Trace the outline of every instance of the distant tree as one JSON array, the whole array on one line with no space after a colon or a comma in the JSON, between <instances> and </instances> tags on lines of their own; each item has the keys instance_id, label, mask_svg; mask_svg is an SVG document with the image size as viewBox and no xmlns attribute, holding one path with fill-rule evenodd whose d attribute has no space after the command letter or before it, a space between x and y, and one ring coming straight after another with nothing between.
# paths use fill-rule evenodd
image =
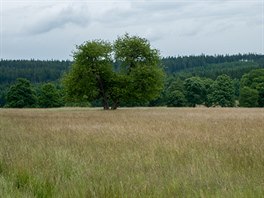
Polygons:
<instances>
[{"instance_id":1,"label":"distant tree","mask_svg":"<svg viewBox=\"0 0 264 198\"><path fill-rule=\"evenodd\" d=\"M240 92L239 103L240 106L243 107L256 107L258 106L258 102L259 94L257 90L256 89L252 89L248 87L243 87Z\"/></svg>"},{"instance_id":2,"label":"distant tree","mask_svg":"<svg viewBox=\"0 0 264 198\"><path fill-rule=\"evenodd\" d=\"M259 107L264 107L264 83L263 83L259 84L259 85L257 89L259 93L259 97L258 101Z\"/></svg>"},{"instance_id":3,"label":"distant tree","mask_svg":"<svg viewBox=\"0 0 264 198\"><path fill-rule=\"evenodd\" d=\"M215 81L209 78L204 78L202 79L205 87L205 100L204 98L205 102L205 106L209 107L210 106L212 105L210 99L209 101L208 97L211 91L211 88L214 82Z\"/></svg>"},{"instance_id":4,"label":"distant tree","mask_svg":"<svg viewBox=\"0 0 264 198\"><path fill-rule=\"evenodd\" d=\"M39 107L44 108L49 108L62 106L62 100L60 95L59 92L54 85L55 84L50 83L46 83L41 86L40 91L38 97L38 103Z\"/></svg>"},{"instance_id":5,"label":"distant tree","mask_svg":"<svg viewBox=\"0 0 264 198\"><path fill-rule=\"evenodd\" d=\"M194 107L198 104L200 104L204 103L206 95L206 89L204 83L201 78L197 77L192 77L190 78L189 78L184 81L184 85L185 89L187 102L188 102L190 106Z\"/></svg>"},{"instance_id":6,"label":"distant tree","mask_svg":"<svg viewBox=\"0 0 264 198\"><path fill-rule=\"evenodd\" d=\"M31 83L40 83L50 81L55 81L59 79L64 71L68 70L69 66L71 63L71 61L67 61L47 60L33 60L35 59L27 60L4 60L0 59L0 85L14 83L17 78L24 78L28 79Z\"/></svg>"},{"instance_id":7,"label":"distant tree","mask_svg":"<svg viewBox=\"0 0 264 198\"><path fill-rule=\"evenodd\" d=\"M241 90L245 87L249 87L249 88L257 90L259 94L258 101L258 106L260 107L264 107L264 69L255 69L257 70L252 70L252 71L244 75L243 76L241 80Z\"/></svg>"},{"instance_id":8,"label":"distant tree","mask_svg":"<svg viewBox=\"0 0 264 198\"><path fill-rule=\"evenodd\" d=\"M3 85L1 86L0 87L0 107L3 107L6 103L6 95L8 87L8 86Z\"/></svg>"},{"instance_id":9,"label":"distant tree","mask_svg":"<svg viewBox=\"0 0 264 198\"><path fill-rule=\"evenodd\" d=\"M208 99L213 106L229 107L233 107L235 103L234 97L234 93L235 91L233 83L230 77L226 75L219 75L212 85L211 89L211 93L208 95Z\"/></svg>"},{"instance_id":10,"label":"distant tree","mask_svg":"<svg viewBox=\"0 0 264 198\"><path fill-rule=\"evenodd\" d=\"M178 77L178 78L175 79L175 78L171 81L166 90L166 105L169 107L182 107L187 105L187 102L184 93L184 85L182 80Z\"/></svg>"},{"instance_id":11,"label":"distant tree","mask_svg":"<svg viewBox=\"0 0 264 198\"><path fill-rule=\"evenodd\" d=\"M243 74L248 72L254 68L259 68L264 67L264 56L260 54L247 54L227 55L223 56L223 55L212 56L203 54L198 56L189 56L167 57L162 59L162 61L165 66L167 74L177 73L181 71L191 72L193 76L195 74L198 76L204 77L208 77L214 79L216 79L218 75L227 74L233 78L241 78Z\"/></svg>"},{"instance_id":12,"label":"distant tree","mask_svg":"<svg viewBox=\"0 0 264 198\"><path fill-rule=\"evenodd\" d=\"M183 92L184 90L184 84L183 80L182 80L178 77L176 78L174 78L168 86L167 90L168 94L171 92L178 90L179 91Z\"/></svg>"},{"instance_id":13,"label":"distant tree","mask_svg":"<svg viewBox=\"0 0 264 198\"><path fill-rule=\"evenodd\" d=\"M184 93L178 90L176 90L171 92L170 92L167 97L167 106L170 107L181 107L185 106L187 102L184 94L182 94Z\"/></svg>"},{"instance_id":14,"label":"distant tree","mask_svg":"<svg viewBox=\"0 0 264 198\"><path fill-rule=\"evenodd\" d=\"M113 46L107 42L99 40L86 42L82 45L78 46L76 52L74 52L74 63L69 73L65 76L63 80L67 95L71 98L75 98L91 100L102 100L103 108L108 110L111 105L112 109L116 109L121 102L131 103L131 101L136 102L146 102L157 98L162 90L163 86L164 75L163 71L159 65L160 61L158 51L150 47L150 43L145 39L139 37L126 35L117 39ZM120 63L120 68L114 67L113 62L113 52L114 54L115 62Z\"/></svg>"},{"instance_id":15,"label":"distant tree","mask_svg":"<svg viewBox=\"0 0 264 198\"><path fill-rule=\"evenodd\" d=\"M14 108L18 108L35 107L37 102L35 91L32 86L30 82L26 79L20 78L18 78L15 83L16 84L11 85L7 92L7 102L6 107Z\"/></svg>"},{"instance_id":16,"label":"distant tree","mask_svg":"<svg viewBox=\"0 0 264 198\"><path fill-rule=\"evenodd\" d=\"M236 101L239 97L240 93L240 83L239 79L236 78L232 80L233 82L233 84L235 91L234 93Z\"/></svg>"}]
</instances>

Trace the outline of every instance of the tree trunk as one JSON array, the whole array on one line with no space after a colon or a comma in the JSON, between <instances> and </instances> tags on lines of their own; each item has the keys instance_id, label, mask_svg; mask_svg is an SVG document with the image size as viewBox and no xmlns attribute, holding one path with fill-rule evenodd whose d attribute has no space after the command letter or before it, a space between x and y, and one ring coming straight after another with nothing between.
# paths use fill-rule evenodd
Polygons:
<instances>
[{"instance_id":1,"label":"tree trunk","mask_svg":"<svg viewBox=\"0 0 264 198\"><path fill-rule=\"evenodd\" d=\"M115 102L114 102L111 108L112 110L116 110L119 105L119 102L117 101Z\"/></svg>"},{"instance_id":2,"label":"tree trunk","mask_svg":"<svg viewBox=\"0 0 264 198\"><path fill-rule=\"evenodd\" d=\"M103 100L103 106L104 110L109 110L110 109L108 99L104 97Z\"/></svg>"},{"instance_id":3,"label":"tree trunk","mask_svg":"<svg viewBox=\"0 0 264 198\"><path fill-rule=\"evenodd\" d=\"M109 106L104 106L104 110L109 110Z\"/></svg>"},{"instance_id":4,"label":"tree trunk","mask_svg":"<svg viewBox=\"0 0 264 198\"><path fill-rule=\"evenodd\" d=\"M108 98L105 91L103 83L99 75L96 75L97 81L99 84L101 95L103 98L103 106L104 110L109 110L110 106L109 108L109 103Z\"/></svg>"}]
</instances>

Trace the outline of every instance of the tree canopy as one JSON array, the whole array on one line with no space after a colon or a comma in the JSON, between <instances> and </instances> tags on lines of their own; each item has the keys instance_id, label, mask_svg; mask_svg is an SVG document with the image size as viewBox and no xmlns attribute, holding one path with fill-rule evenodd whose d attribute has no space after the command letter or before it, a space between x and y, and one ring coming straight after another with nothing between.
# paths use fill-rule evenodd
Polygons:
<instances>
[{"instance_id":1,"label":"tree canopy","mask_svg":"<svg viewBox=\"0 0 264 198\"><path fill-rule=\"evenodd\" d=\"M38 106L42 108L47 108L58 107L62 106L62 98L59 93L59 92L56 88L54 84L50 83L46 83L41 86L41 87L38 94Z\"/></svg>"},{"instance_id":2,"label":"tree canopy","mask_svg":"<svg viewBox=\"0 0 264 198\"><path fill-rule=\"evenodd\" d=\"M258 102L259 94L257 90L255 89L253 89L249 87L246 86L242 88L240 92L239 105L242 107L256 107L258 106Z\"/></svg>"},{"instance_id":3,"label":"tree canopy","mask_svg":"<svg viewBox=\"0 0 264 198\"><path fill-rule=\"evenodd\" d=\"M36 106L36 100L37 102L36 95L36 94L31 84L27 79L19 78L18 78L15 83L11 86L10 87L7 93L7 102L6 107L17 108L32 107Z\"/></svg>"},{"instance_id":4,"label":"tree canopy","mask_svg":"<svg viewBox=\"0 0 264 198\"><path fill-rule=\"evenodd\" d=\"M59 95L60 106L102 106L115 108L118 106L125 106L129 107L136 106L192 106L190 102L193 89L187 90L183 83L189 78L194 77L200 78L200 83L205 89L203 94L198 103L205 106L220 105L212 104L212 99L213 85L219 76L225 74L230 77L235 88L235 105L238 105L238 99L241 106L251 106L264 107L264 96L263 73L258 68L264 68L264 55L253 54L221 55L210 56L206 55L169 57L159 59L159 54L156 49L152 49L149 42L143 38L124 35L112 43L100 40L89 41L90 45L84 46L87 42L77 47L74 53L79 53L74 61L40 60L0 60L0 107L7 106L7 93L9 89L15 82L17 78L25 78L30 81L37 94L37 100L36 107L45 107L42 102L44 101L49 102L49 97L54 94L56 99L58 91ZM89 70L84 66L80 70L79 65L87 65L83 61L81 55L87 53L97 58L93 60L102 66L96 68L97 72L93 69ZM73 80L67 84L72 84L71 88L62 89L60 78L63 73L68 72L70 68L76 74L69 75ZM155 83L162 78L157 78L155 72L159 75L164 75L160 70L160 64L166 72L164 87L160 94L158 91L163 83ZM57 88L55 92L41 90L42 85L48 82L51 83ZM47 100L42 100L40 94L47 94ZM158 65L158 69L150 66L149 65ZM100 56L101 51L106 51L107 58L103 52ZM221 92L215 93L215 96L220 96ZM257 103L255 100L256 93L258 93Z\"/></svg>"},{"instance_id":5,"label":"tree canopy","mask_svg":"<svg viewBox=\"0 0 264 198\"><path fill-rule=\"evenodd\" d=\"M189 78L184 81L184 85L186 94L186 98L188 102L191 107L194 107L198 104L202 104L204 102L205 98L206 91L205 86L201 78L197 77L192 77L190 78Z\"/></svg>"},{"instance_id":6,"label":"tree canopy","mask_svg":"<svg viewBox=\"0 0 264 198\"><path fill-rule=\"evenodd\" d=\"M244 75L243 76L241 80L241 89L245 88L243 87L247 87L247 88L243 90L243 94L240 94L240 102L242 105L247 104L249 103L244 103L245 100L249 100L248 99L246 92L248 93L249 91L252 92L256 93L257 90L258 94L258 100L257 102L259 107L264 107L264 69L255 69L257 70L252 70L252 71ZM254 103L252 100L250 104ZM244 97L247 97L247 99L242 98ZM254 98L252 97L251 99L253 100ZM251 90L247 89L250 88Z\"/></svg>"},{"instance_id":7,"label":"tree canopy","mask_svg":"<svg viewBox=\"0 0 264 198\"><path fill-rule=\"evenodd\" d=\"M82 100L93 100L100 99L105 110L110 108L115 109L119 106L120 102L137 101L149 101L158 97L163 88L164 73L160 65L160 60L158 51L151 48L150 44L146 39L135 36L130 36L127 34L122 37L120 37L112 44L108 42L100 40L88 41L77 47L77 48L73 55L74 59L73 65L69 72L65 76L63 81L68 98L76 98ZM120 63L120 67L115 70L113 64L114 61Z\"/></svg>"},{"instance_id":8,"label":"tree canopy","mask_svg":"<svg viewBox=\"0 0 264 198\"><path fill-rule=\"evenodd\" d=\"M217 77L217 78L213 83L211 87L211 92L208 96L209 103L214 106L229 107L233 107L235 103L234 97L235 91L234 85L230 77L226 75L221 75Z\"/></svg>"}]
</instances>

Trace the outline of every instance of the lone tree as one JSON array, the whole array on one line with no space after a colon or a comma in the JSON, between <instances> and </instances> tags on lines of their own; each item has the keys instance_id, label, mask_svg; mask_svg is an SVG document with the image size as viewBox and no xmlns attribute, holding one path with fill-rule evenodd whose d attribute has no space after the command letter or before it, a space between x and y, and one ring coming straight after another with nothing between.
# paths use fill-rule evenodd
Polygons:
<instances>
[{"instance_id":1,"label":"lone tree","mask_svg":"<svg viewBox=\"0 0 264 198\"><path fill-rule=\"evenodd\" d=\"M74 62L70 71L65 76L63 80L66 91L67 97L71 99L90 100L100 99L105 110L110 108L115 109L118 107L121 102L138 101L149 101L158 97L163 88L164 73L160 65L160 59L158 51L150 47L150 43L146 39L135 36L130 36L126 34L122 37L120 37L112 44L108 42L100 40L89 41L77 47L77 50L73 53ZM118 63L116 68L113 63Z\"/></svg>"}]
</instances>

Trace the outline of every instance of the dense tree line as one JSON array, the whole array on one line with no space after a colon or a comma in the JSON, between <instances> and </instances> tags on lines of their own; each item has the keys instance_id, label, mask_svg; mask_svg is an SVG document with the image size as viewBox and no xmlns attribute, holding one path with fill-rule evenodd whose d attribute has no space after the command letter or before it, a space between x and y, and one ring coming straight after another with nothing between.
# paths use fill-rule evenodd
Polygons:
<instances>
[{"instance_id":1,"label":"dense tree line","mask_svg":"<svg viewBox=\"0 0 264 198\"><path fill-rule=\"evenodd\" d=\"M37 60L31 59L33 60L5 60L1 59L0 62L0 107L6 105L6 99L7 89L15 82L17 78L24 78L28 80L35 85L47 82L58 82L64 72L68 70L72 62L70 61L46 60L48 61Z\"/></svg>"},{"instance_id":2,"label":"dense tree line","mask_svg":"<svg viewBox=\"0 0 264 198\"><path fill-rule=\"evenodd\" d=\"M50 83L44 83L39 86L33 86L30 81L24 78L18 78L15 83L11 85L7 91L6 96L6 102L5 107L14 108L32 108L37 107L44 108L48 108L64 106L63 99L63 95L61 91L54 84Z\"/></svg>"},{"instance_id":3,"label":"dense tree line","mask_svg":"<svg viewBox=\"0 0 264 198\"><path fill-rule=\"evenodd\" d=\"M162 58L161 62L167 74L168 75L175 74L181 72L181 75L186 75L193 76L193 75L206 77L215 79L219 75L225 73L229 75L233 78L238 78L253 69L260 68L264 68L264 55L254 54L239 54L237 55L222 55L210 56L206 55L194 56L186 56L170 57ZM33 83L39 83L51 81L55 81L61 78L62 74L70 68L72 61L66 60L68 61L49 60L45 61L37 60L6 60L0 59L0 85L13 83L17 78L25 78L29 80ZM119 68L121 63L117 61L113 64L116 69ZM238 71L239 75L235 76Z\"/></svg>"},{"instance_id":4,"label":"dense tree line","mask_svg":"<svg viewBox=\"0 0 264 198\"><path fill-rule=\"evenodd\" d=\"M171 57L163 58L161 62L167 74L163 90L158 98L154 100L141 100L143 96L139 100L131 99L123 99L119 101L119 106L172 106L179 107L188 106L193 107L198 105L213 106L224 106L264 107L264 73L262 68L264 68L264 60L263 55L252 54L240 55L210 56L203 55L199 56L179 57ZM61 79L64 73L70 69L72 62L68 61L13 60L0 60L0 106L13 107L47 107L70 106L102 106L100 98L84 98L84 100L67 100L67 95L61 84ZM24 95L18 96L22 93L26 93L26 90L32 90L33 97L30 103L22 103ZM112 66L116 72L123 68L121 58L115 62L111 61ZM126 80L121 74L116 82L118 84L127 84ZM116 96L120 98L123 93L122 89L115 90ZM134 73L139 78L146 78L139 73ZM17 103L9 103L13 100L17 100ZM132 82L138 82L135 78ZM19 90L21 86L25 88ZM133 93L131 91L126 94Z\"/></svg>"},{"instance_id":5,"label":"dense tree line","mask_svg":"<svg viewBox=\"0 0 264 198\"><path fill-rule=\"evenodd\" d=\"M68 69L71 64L71 61L61 61L53 60L49 61L33 60L1 60L0 63L0 84L8 84L13 82L18 78L25 78L29 80L33 83L39 83L58 80L64 72Z\"/></svg>"},{"instance_id":6,"label":"dense tree line","mask_svg":"<svg viewBox=\"0 0 264 198\"><path fill-rule=\"evenodd\" d=\"M120 103L120 106L157 106L180 107L195 107L198 105L203 105L209 107L221 106L222 107L232 107L236 106L245 107L264 107L264 69L256 69L244 74L241 80L235 79L231 79L227 74L220 75L214 80L209 78L195 77L187 78L183 80L178 77L167 78L165 84L164 88L158 99L142 103L138 102L129 102L131 101ZM76 100L68 101L64 90L56 84L50 83L45 83L33 86L27 79L18 78L15 83L10 86L6 92L6 96L5 107L14 107L18 108L27 107L32 107L47 108L65 106L103 106L99 99L90 100L91 104L86 100L80 100L76 98Z\"/></svg>"},{"instance_id":7,"label":"dense tree line","mask_svg":"<svg viewBox=\"0 0 264 198\"><path fill-rule=\"evenodd\" d=\"M216 55L214 56L210 55L190 56L189 56L167 57L162 59L162 61L165 67L166 72L169 74L180 72L180 71L192 68L200 67L204 67L208 65L215 64L223 63L236 62L240 61L243 62L257 62L263 66L264 64L264 56L259 54L238 54L236 55Z\"/></svg>"},{"instance_id":8,"label":"dense tree line","mask_svg":"<svg viewBox=\"0 0 264 198\"><path fill-rule=\"evenodd\" d=\"M264 107L264 69L255 69L247 73L242 76L241 80L233 79L229 76L225 74L219 75L214 81L213 79L195 76L196 77L189 77L185 79L182 79L177 76L168 79L163 93L159 99L158 104L170 106L179 107L187 106L194 107L197 105L203 105L208 107L212 106L231 107L235 106L248 107Z\"/></svg>"},{"instance_id":9,"label":"dense tree line","mask_svg":"<svg viewBox=\"0 0 264 198\"><path fill-rule=\"evenodd\" d=\"M249 62L239 61L237 62L229 62L216 64L212 64L201 67L196 67L183 70L174 74L175 75L184 78L194 76L204 77L208 78L215 79L220 75L225 74L229 76L233 79L235 78L240 79L244 74L249 72L254 69L263 68L264 68L264 66L263 66L256 62Z\"/></svg>"}]
</instances>

